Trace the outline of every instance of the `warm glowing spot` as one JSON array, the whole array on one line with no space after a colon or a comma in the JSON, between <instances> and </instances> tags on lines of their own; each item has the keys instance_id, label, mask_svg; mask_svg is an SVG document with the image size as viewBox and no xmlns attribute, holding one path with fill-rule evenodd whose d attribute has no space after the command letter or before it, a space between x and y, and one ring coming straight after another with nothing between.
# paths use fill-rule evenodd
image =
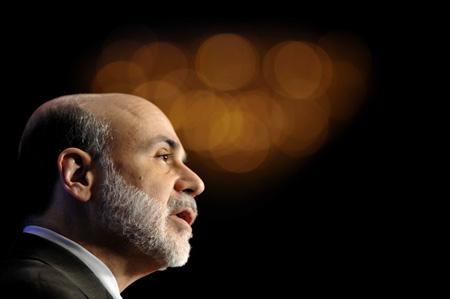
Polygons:
<instances>
[{"instance_id":1,"label":"warm glowing spot","mask_svg":"<svg viewBox=\"0 0 450 299\"><path fill-rule=\"evenodd\" d=\"M329 123L328 114L319 104L314 101L304 100L299 100L295 101L289 100L283 100L282 104L285 112L288 116L290 125L288 130L285 133L282 144L279 146L279 150L290 155L299 157L309 155L316 151L321 146L325 139Z\"/></svg>"},{"instance_id":2,"label":"warm glowing spot","mask_svg":"<svg viewBox=\"0 0 450 299\"><path fill-rule=\"evenodd\" d=\"M275 55L273 62L273 69L274 75L282 91L286 95L293 98L303 99L311 96L316 91L320 84L322 76L322 67L320 59L314 49L306 43L295 41L284 44Z\"/></svg>"},{"instance_id":3,"label":"warm glowing spot","mask_svg":"<svg viewBox=\"0 0 450 299\"><path fill-rule=\"evenodd\" d=\"M137 95L147 99L159 107L163 112L167 114L170 110L174 100L180 96L180 92L178 88L174 85L168 82L162 81L150 81L142 84L135 89L133 93Z\"/></svg>"},{"instance_id":4,"label":"warm glowing spot","mask_svg":"<svg viewBox=\"0 0 450 299\"><path fill-rule=\"evenodd\" d=\"M169 73L163 77L163 80L171 83L177 86L180 90L198 89L204 86L197 74L194 70L188 69L178 69Z\"/></svg>"},{"instance_id":5,"label":"warm glowing spot","mask_svg":"<svg viewBox=\"0 0 450 299\"><path fill-rule=\"evenodd\" d=\"M322 74L319 86L311 96L312 99L316 99L324 95L328 90L331 84L334 74L333 63L329 55L320 47L314 44L309 44L314 50L320 60L322 69Z\"/></svg>"},{"instance_id":6,"label":"warm glowing spot","mask_svg":"<svg viewBox=\"0 0 450 299\"><path fill-rule=\"evenodd\" d=\"M93 92L114 92L131 93L137 86L141 84L145 81L145 77L144 73L140 67L136 64L124 61L117 61L108 64L102 67L96 74L93 80L92 84L92 88Z\"/></svg>"},{"instance_id":7,"label":"warm glowing spot","mask_svg":"<svg viewBox=\"0 0 450 299\"><path fill-rule=\"evenodd\" d=\"M172 101L172 104L169 111L166 113L172 124L175 130L179 131L180 130L184 127L185 121L187 117L186 111L187 112L190 104L186 98L185 94L181 94Z\"/></svg>"},{"instance_id":8,"label":"warm glowing spot","mask_svg":"<svg viewBox=\"0 0 450 299\"><path fill-rule=\"evenodd\" d=\"M272 97L268 91L263 89L254 89L256 90L247 91L239 93L237 97L239 101L241 109L248 115L252 115L264 124L268 131L272 143L279 143L288 125L288 120L282 107L273 96Z\"/></svg>"},{"instance_id":9,"label":"warm glowing spot","mask_svg":"<svg viewBox=\"0 0 450 299\"><path fill-rule=\"evenodd\" d=\"M270 140L269 133L264 123L251 115L245 114L245 112L240 115L234 111L230 118L238 118L239 122L232 122L232 127L229 131L226 147L211 150L210 153L216 164L226 171L237 172L248 172L257 168L267 159L270 147Z\"/></svg>"},{"instance_id":10,"label":"warm glowing spot","mask_svg":"<svg viewBox=\"0 0 450 299\"><path fill-rule=\"evenodd\" d=\"M280 49L284 47L289 42L282 42L278 44L269 49L265 55L263 59L262 70L265 81L270 88L280 94L283 94L279 83L275 76L274 68L274 64L275 58L280 50Z\"/></svg>"},{"instance_id":11,"label":"warm glowing spot","mask_svg":"<svg viewBox=\"0 0 450 299\"><path fill-rule=\"evenodd\" d=\"M208 86L218 90L225 91L235 90L245 86L251 82L255 77L258 71L258 56L256 50L248 40L236 34L219 34L210 38L203 42L198 51L196 56L195 65L197 71L200 77Z\"/></svg>"},{"instance_id":12,"label":"warm glowing spot","mask_svg":"<svg viewBox=\"0 0 450 299\"><path fill-rule=\"evenodd\" d=\"M170 43L164 42L153 42L138 49L134 54L132 58L133 62L142 67L148 77L154 79L160 79L162 78L174 70L187 68L188 64L187 57L181 49Z\"/></svg>"},{"instance_id":13,"label":"warm glowing spot","mask_svg":"<svg viewBox=\"0 0 450 299\"><path fill-rule=\"evenodd\" d=\"M185 94L186 99L189 104L185 113L186 117L184 121L184 125L181 129L186 147L195 151L207 151L220 145L223 141L227 133L226 123L222 129L223 130L217 130L217 122L222 122L229 111L224 98L209 91L202 90L200 91L195 91Z\"/></svg>"}]
</instances>

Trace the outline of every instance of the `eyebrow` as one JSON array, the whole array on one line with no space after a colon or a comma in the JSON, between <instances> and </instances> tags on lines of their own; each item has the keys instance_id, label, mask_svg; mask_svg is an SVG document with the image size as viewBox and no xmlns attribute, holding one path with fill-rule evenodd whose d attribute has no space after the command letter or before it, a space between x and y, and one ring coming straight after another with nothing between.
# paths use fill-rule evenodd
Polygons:
<instances>
[{"instance_id":1,"label":"eyebrow","mask_svg":"<svg viewBox=\"0 0 450 299\"><path fill-rule=\"evenodd\" d=\"M181 149L181 145L176 141L164 135L160 135L153 137L148 140L144 143L144 148L147 150L161 143L164 143L168 145L172 150L176 151L180 151ZM187 163L187 154L183 151L182 155L182 159L183 163Z\"/></svg>"}]
</instances>

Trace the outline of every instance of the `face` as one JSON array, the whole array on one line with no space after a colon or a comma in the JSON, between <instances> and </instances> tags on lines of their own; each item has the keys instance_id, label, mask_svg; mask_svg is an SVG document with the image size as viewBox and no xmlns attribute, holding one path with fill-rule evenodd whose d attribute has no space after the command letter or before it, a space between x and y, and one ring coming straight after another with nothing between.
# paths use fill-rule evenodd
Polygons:
<instances>
[{"instance_id":1,"label":"face","mask_svg":"<svg viewBox=\"0 0 450 299\"><path fill-rule=\"evenodd\" d=\"M197 208L193 198L204 190L204 185L200 178L184 164L184 152L170 123L161 112L146 102L133 110L120 116L112 130L116 132L112 148L111 157L103 157L100 162L104 172L103 181L100 190L101 205L99 210L101 223L111 231L132 244L145 254L152 257L160 264L162 268L180 266L186 263L188 258L190 249L189 240L192 236L191 225L197 215Z\"/></svg>"},{"instance_id":2,"label":"face","mask_svg":"<svg viewBox=\"0 0 450 299\"><path fill-rule=\"evenodd\" d=\"M125 182L121 175L114 168L113 162L108 156L101 159L102 166L105 170L104 180L101 189L102 202L99 211L99 217L104 226L132 244L145 254L153 257L164 267L173 267L185 265L189 256L190 246L188 241L192 236L191 230L184 225L176 225L170 221L170 217L186 210L191 210L192 214L197 216L197 205L191 196L184 194L170 197L166 206L149 196L142 190Z\"/></svg>"}]
</instances>

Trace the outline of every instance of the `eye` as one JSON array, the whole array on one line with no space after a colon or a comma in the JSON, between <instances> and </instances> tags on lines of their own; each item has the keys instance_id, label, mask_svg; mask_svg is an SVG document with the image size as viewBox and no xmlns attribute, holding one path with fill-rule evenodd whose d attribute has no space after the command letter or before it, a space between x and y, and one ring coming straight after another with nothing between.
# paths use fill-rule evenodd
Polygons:
<instances>
[{"instance_id":1,"label":"eye","mask_svg":"<svg viewBox=\"0 0 450 299\"><path fill-rule=\"evenodd\" d=\"M169 161L170 157L171 159L172 154L161 154L157 156L159 157L157 158L159 158L165 162Z\"/></svg>"}]
</instances>

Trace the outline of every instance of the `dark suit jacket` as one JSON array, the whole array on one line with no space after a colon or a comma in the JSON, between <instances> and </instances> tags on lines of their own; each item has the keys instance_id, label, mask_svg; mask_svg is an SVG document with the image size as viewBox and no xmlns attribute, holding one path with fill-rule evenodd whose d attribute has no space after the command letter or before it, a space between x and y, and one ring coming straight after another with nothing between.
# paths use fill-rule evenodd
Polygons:
<instances>
[{"instance_id":1,"label":"dark suit jacket","mask_svg":"<svg viewBox=\"0 0 450 299\"><path fill-rule=\"evenodd\" d=\"M75 256L63 248L45 239L34 235L23 233L13 248L11 257L0 263L0 284L1 298L43 298L73 299L77 298L106 299L112 299L111 295L107 291L99 280L87 266Z\"/></svg>"}]
</instances>

